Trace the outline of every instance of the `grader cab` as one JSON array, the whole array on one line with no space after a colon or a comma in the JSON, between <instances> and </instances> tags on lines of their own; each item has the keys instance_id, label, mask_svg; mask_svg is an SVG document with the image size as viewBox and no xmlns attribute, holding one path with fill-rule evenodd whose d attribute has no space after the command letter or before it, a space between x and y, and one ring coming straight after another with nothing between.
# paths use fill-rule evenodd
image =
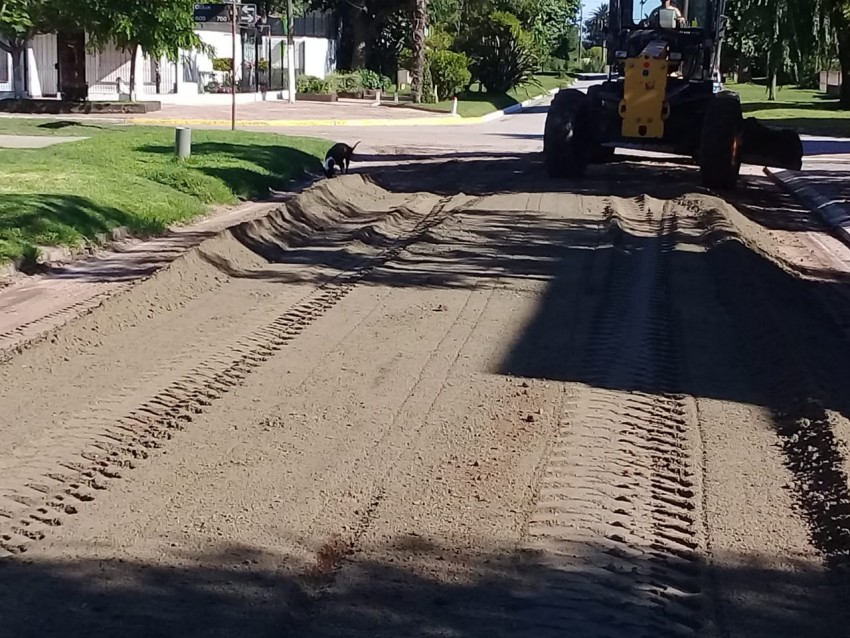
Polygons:
<instances>
[{"instance_id":1,"label":"grader cab","mask_svg":"<svg viewBox=\"0 0 850 638\"><path fill-rule=\"evenodd\" d=\"M633 0L613 0L610 4L605 36L608 70L607 79L583 92L576 89L563 89L553 98L544 129L544 163L551 177L581 177L588 165L608 161L617 147L661 152L690 157L699 165L704 184L710 188L732 188L737 183L742 162L798 170L802 163L802 143L796 132L769 128L752 118L744 118L738 94L722 88L720 73L720 56L725 26L725 0L681 0L681 8L671 0L664 0L649 15L637 20L633 16Z\"/></svg>"}]
</instances>

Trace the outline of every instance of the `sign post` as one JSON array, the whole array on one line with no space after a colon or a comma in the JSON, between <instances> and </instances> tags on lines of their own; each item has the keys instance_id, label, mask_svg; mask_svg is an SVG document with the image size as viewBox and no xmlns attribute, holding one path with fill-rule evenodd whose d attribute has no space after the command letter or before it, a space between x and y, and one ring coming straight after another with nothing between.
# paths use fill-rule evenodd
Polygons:
<instances>
[{"instance_id":1,"label":"sign post","mask_svg":"<svg viewBox=\"0 0 850 638\"><path fill-rule=\"evenodd\" d=\"M241 26L251 27L256 24L258 17L256 4L242 4L237 0L231 0L227 3L195 3L193 14L195 23L207 23L220 24L229 22L231 27L232 48L231 67L231 129L236 130L236 61L237 39L237 23Z\"/></svg>"},{"instance_id":2,"label":"sign post","mask_svg":"<svg viewBox=\"0 0 850 638\"><path fill-rule=\"evenodd\" d=\"M288 102L291 104L295 103L296 90L295 81L294 54L293 19L293 7L292 0L287 0L287 13L286 17L287 29L287 55L288 77Z\"/></svg>"},{"instance_id":3,"label":"sign post","mask_svg":"<svg viewBox=\"0 0 850 638\"><path fill-rule=\"evenodd\" d=\"M231 81L231 130L236 131L236 42L236 32L237 14L235 0L234 4L231 8L231 24L232 46Z\"/></svg>"}]
</instances>

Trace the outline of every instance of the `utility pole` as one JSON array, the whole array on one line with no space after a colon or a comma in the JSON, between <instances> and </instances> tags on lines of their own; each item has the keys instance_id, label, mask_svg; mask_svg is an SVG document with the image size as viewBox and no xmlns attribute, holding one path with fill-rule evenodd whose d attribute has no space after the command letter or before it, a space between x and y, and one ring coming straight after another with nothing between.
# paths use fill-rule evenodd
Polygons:
<instances>
[{"instance_id":1,"label":"utility pole","mask_svg":"<svg viewBox=\"0 0 850 638\"><path fill-rule=\"evenodd\" d=\"M579 9L578 36L577 61L576 60L577 65L581 65L582 52L583 44L583 29L584 25L583 18L583 2L580 2Z\"/></svg>"},{"instance_id":2,"label":"utility pole","mask_svg":"<svg viewBox=\"0 0 850 638\"><path fill-rule=\"evenodd\" d=\"M237 9L236 0L233 0L231 6L231 25L232 47L231 74L231 130L236 131L236 60L237 40L236 35Z\"/></svg>"},{"instance_id":3,"label":"utility pole","mask_svg":"<svg viewBox=\"0 0 850 638\"><path fill-rule=\"evenodd\" d=\"M288 102L291 104L295 103L295 92L296 94L295 79L294 46L293 23L293 9L292 0L287 0L286 14L287 26L287 55L288 77Z\"/></svg>"}]
</instances>

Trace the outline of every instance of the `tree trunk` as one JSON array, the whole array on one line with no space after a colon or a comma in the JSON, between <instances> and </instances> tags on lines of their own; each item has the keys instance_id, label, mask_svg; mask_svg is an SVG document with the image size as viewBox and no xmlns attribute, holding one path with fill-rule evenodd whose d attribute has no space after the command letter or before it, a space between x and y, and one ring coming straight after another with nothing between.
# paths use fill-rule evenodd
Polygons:
<instances>
[{"instance_id":1,"label":"tree trunk","mask_svg":"<svg viewBox=\"0 0 850 638\"><path fill-rule=\"evenodd\" d=\"M767 60L767 81L768 101L775 101L778 81L778 73L779 65L776 50L778 47L775 43L769 50Z\"/></svg>"},{"instance_id":2,"label":"tree trunk","mask_svg":"<svg viewBox=\"0 0 850 638\"><path fill-rule=\"evenodd\" d=\"M411 86L414 103L420 103L422 99L425 57L425 33L427 26L427 0L414 0L413 23L413 41L412 45L413 49L413 64L411 82Z\"/></svg>"},{"instance_id":3,"label":"tree trunk","mask_svg":"<svg viewBox=\"0 0 850 638\"><path fill-rule=\"evenodd\" d=\"M131 55L130 68L130 101L135 102L136 100L136 64L139 45L137 44L132 44L130 48Z\"/></svg>"},{"instance_id":4,"label":"tree trunk","mask_svg":"<svg viewBox=\"0 0 850 638\"><path fill-rule=\"evenodd\" d=\"M351 22L352 26L352 35L353 45L351 65L351 70L365 69L366 61L367 45L369 44L372 28L370 17L364 11L355 11Z\"/></svg>"},{"instance_id":5,"label":"tree trunk","mask_svg":"<svg viewBox=\"0 0 850 638\"><path fill-rule=\"evenodd\" d=\"M850 25L846 25L839 39L839 58L841 71L840 106L845 109L850 109Z\"/></svg>"},{"instance_id":6,"label":"tree trunk","mask_svg":"<svg viewBox=\"0 0 850 638\"><path fill-rule=\"evenodd\" d=\"M12 54L12 70L13 90L16 99L24 99L28 97L26 87L25 68L26 44L26 40L20 40L15 43Z\"/></svg>"},{"instance_id":7,"label":"tree trunk","mask_svg":"<svg viewBox=\"0 0 850 638\"><path fill-rule=\"evenodd\" d=\"M25 73L25 58L28 40L25 38L17 38L13 40L5 42L0 42L0 55L8 53L12 59L12 65L11 76L14 95L16 99L23 99L27 97Z\"/></svg>"}]
</instances>

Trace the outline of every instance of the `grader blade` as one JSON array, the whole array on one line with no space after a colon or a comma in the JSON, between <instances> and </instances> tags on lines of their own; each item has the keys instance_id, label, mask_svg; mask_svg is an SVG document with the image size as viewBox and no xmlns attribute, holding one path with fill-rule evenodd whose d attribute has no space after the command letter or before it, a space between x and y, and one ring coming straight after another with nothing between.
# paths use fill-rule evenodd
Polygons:
<instances>
[{"instance_id":1,"label":"grader blade","mask_svg":"<svg viewBox=\"0 0 850 638\"><path fill-rule=\"evenodd\" d=\"M743 123L741 141L741 163L792 170L802 170L803 147L801 139L797 132L789 129L769 127L755 118L746 118Z\"/></svg>"}]
</instances>

